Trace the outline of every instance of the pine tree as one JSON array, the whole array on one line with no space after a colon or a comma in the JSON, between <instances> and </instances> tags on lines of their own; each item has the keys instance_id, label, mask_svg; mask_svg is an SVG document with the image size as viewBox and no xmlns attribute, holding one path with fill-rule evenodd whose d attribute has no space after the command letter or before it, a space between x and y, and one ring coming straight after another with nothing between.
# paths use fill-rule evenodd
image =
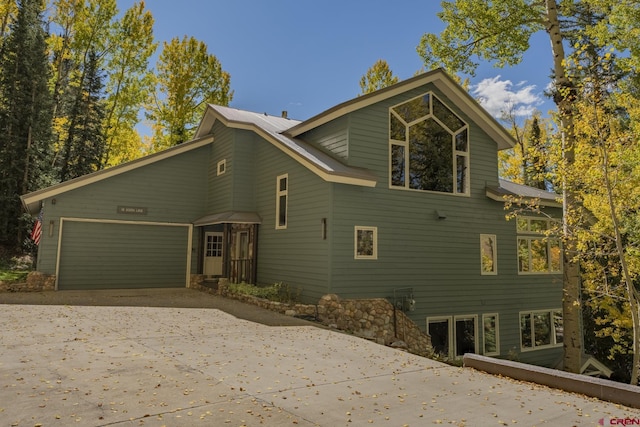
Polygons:
<instances>
[{"instance_id":1,"label":"pine tree","mask_svg":"<svg viewBox=\"0 0 640 427\"><path fill-rule=\"evenodd\" d=\"M98 66L98 60L94 52L90 52L89 57L83 77L82 84L77 90L75 101L68 117L69 127L66 133L67 137L63 149L60 168L60 180L65 181L95 171L100 168L105 145L105 140L102 129L104 117L104 102L102 98L102 79Z\"/></svg>"},{"instance_id":2,"label":"pine tree","mask_svg":"<svg viewBox=\"0 0 640 427\"><path fill-rule=\"evenodd\" d=\"M0 243L12 249L20 249L25 235L25 224L21 221L22 209L19 196L42 187L50 182L50 170L48 161L51 151L51 98L48 86L49 67L47 56L46 34L43 21L44 0L20 0L18 4L18 15L11 27L11 33L5 44L0 65Z\"/></svg>"}]
</instances>

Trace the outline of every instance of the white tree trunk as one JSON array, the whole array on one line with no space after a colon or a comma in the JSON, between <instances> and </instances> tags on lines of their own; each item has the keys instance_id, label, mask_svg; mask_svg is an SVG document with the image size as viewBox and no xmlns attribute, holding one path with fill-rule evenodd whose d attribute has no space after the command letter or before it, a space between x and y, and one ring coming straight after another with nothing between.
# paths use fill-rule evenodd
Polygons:
<instances>
[{"instance_id":1,"label":"white tree trunk","mask_svg":"<svg viewBox=\"0 0 640 427\"><path fill-rule=\"evenodd\" d=\"M559 109L562 138L563 180L563 235L564 245L563 268L564 273L563 288L564 366L565 371L579 373L581 366L581 357L583 350L583 338L581 324L580 275L576 247L576 242L571 231L571 218L574 213L576 202L566 171L571 169L575 161L574 148L575 143L573 112L571 101L573 94L573 86L567 77L564 63L565 55L557 8L557 2L553 0L545 0L547 19L546 30L550 38L553 56L554 74L556 89L555 102Z\"/></svg>"}]
</instances>

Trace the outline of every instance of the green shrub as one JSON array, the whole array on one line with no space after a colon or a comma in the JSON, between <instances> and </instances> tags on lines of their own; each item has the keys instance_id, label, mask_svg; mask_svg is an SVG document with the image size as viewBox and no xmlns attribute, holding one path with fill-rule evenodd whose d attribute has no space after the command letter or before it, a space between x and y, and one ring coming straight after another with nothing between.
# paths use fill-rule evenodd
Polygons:
<instances>
[{"instance_id":1,"label":"green shrub","mask_svg":"<svg viewBox=\"0 0 640 427\"><path fill-rule=\"evenodd\" d=\"M24 281L31 270L32 261L30 257L18 257L0 256L0 281L12 283Z\"/></svg>"},{"instance_id":2,"label":"green shrub","mask_svg":"<svg viewBox=\"0 0 640 427\"><path fill-rule=\"evenodd\" d=\"M7 282L20 282L25 281L29 271L22 271L10 270L0 269L0 281Z\"/></svg>"}]
</instances>

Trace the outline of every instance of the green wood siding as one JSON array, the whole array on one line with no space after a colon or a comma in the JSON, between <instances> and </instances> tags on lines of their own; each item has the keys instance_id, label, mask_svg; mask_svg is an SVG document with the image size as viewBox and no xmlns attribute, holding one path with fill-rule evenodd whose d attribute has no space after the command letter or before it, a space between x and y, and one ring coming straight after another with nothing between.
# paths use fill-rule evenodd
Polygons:
<instances>
[{"instance_id":1,"label":"green wood siding","mask_svg":"<svg viewBox=\"0 0 640 427\"><path fill-rule=\"evenodd\" d=\"M213 129L215 139L211 146L210 151L208 174L207 205L207 213L214 213L228 211L233 209L233 182L235 165L233 153L234 131L217 122ZM217 176L217 163L222 160L226 160L225 173Z\"/></svg>"},{"instance_id":2,"label":"green wood siding","mask_svg":"<svg viewBox=\"0 0 640 427\"><path fill-rule=\"evenodd\" d=\"M212 144L208 175L210 183L207 195L207 208L209 213L218 213L228 211L242 211L251 212L255 211L255 178L254 173L256 161L254 149L256 139L260 139L253 132L228 128L217 122L213 130L215 137L214 143ZM226 162L225 174L217 175L217 165L223 158Z\"/></svg>"},{"instance_id":3,"label":"green wood siding","mask_svg":"<svg viewBox=\"0 0 640 427\"><path fill-rule=\"evenodd\" d=\"M234 159L232 172L233 176L233 193L232 205L234 210L251 212L256 210L255 197L256 197L255 188L256 179L255 174L256 169L263 160L257 154L255 149L256 145L256 141L264 142L254 133L250 131L235 130L235 142L233 152Z\"/></svg>"},{"instance_id":4,"label":"green wood siding","mask_svg":"<svg viewBox=\"0 0 640 427\"><path fill-rule=\"evenodd\" d=\"M349 155L348 134L348 117L342 117L324 125L317 129L313 129L301 136L301 139L317 145L326 152L341 160L348 162Z\"/></svg>"},{"instance_id":5,"label":"green wood siding","mask_svg":"<svg viewBox=\"0 0 640 427\"><path fill-rule=\"evenodd\" d=\"M301 299L306 302L316 303L320 297L328 292L329 274L330 267L328 258L329 240L323 240L321 234L321 219L327 217L327 223L332 224L330 195L331 185L325 182L266 141L257 140L254 147L255 165L256 208L263 221L259 228L258 249L258 282L265 283L286 282L294 289L299 290ZM276 177L283 174L288 174L288 223L286 229L275 229L276 187Z\"/></svg>"},{"instance_id":6,"label":"green wood siding","mask_svg":"<svg viewBox=\"0 0 640 427\"><path fill-rule=\"evenodd\" d=\"M477 315L479 327L478 343L481 348L482 330L480 324L483 313L499 313L500 355L505 358L520 351L519 311L561 308L561 277L549 275L519 275L517 270L516 233L515 221L506 221L503 203L488 199L485 194L487 185L497 185L497 145L439 92L432 91L470 125L470 197L447 194L390 189L388 183L389 170L388 147L388 108L434 88L427 86L357 111L349 115L349 165L370 169L379 177L378 184L374 189L335 184L333 192L333 221L331 229L331 290L343 297L361 298L374 297L392 297L395 289L412 287L417 308L408 314L417 324L426 329L426 318L436 316ZM378 240L378 260L354 260L354 226L377 226ZM482 276L480 266L480 233L497 235L498 275ZM519 359L549 365L555 362L561 348L521 352ZM437 219L436 211L445 215L447 219Z\"/></svg>"}]
</instances>

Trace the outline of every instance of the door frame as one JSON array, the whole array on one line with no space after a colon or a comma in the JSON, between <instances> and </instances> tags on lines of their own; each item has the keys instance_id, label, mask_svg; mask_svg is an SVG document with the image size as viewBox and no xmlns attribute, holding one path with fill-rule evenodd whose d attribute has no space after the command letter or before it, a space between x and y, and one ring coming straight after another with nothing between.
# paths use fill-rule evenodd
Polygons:
<instances>
[{"instance_id":1,"label":"door frame","mask_svg":"<svg viewBox=\"0 0 640 427\"><path fill-rule=\"evenodd\" d=\"M225 254L225 233L222 231L204 231L203 250L203 264L202 269L203 275L208 276L223 276L224 272ZM214 258L220 258L219 263L219 267L218 272L214 271L211 275L207 273L207 253L209 249L208 246L208 236L218 236L221 238L219 250L220 255Z\"/></svg>"}]
</instances>

